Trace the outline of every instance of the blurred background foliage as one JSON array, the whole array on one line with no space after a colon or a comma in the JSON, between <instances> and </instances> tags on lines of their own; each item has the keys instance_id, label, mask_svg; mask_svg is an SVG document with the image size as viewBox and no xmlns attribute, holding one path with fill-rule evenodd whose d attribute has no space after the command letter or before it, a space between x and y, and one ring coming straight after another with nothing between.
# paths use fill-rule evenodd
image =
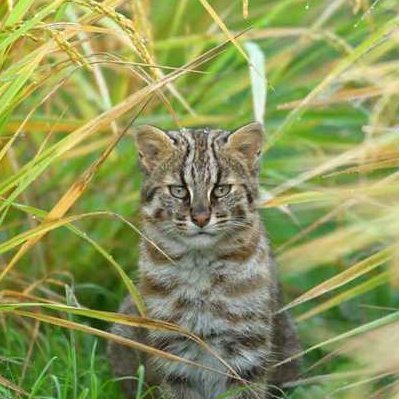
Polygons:
<instances>
[{"instance_id":1,"label":"blurred background foliage","mask_svg":"<svg viewBox=\"0 0 399 399\"><path fill-rule=\"evenodd\" d=\"M286 396L293 398L393 398L399 396L399 283L398 210L399 188L399 4L397 0L167 0L53 0L7 0L0 3L0 398L121 398L121 394L105 360L105 339L97 339L87 327L95 328L98 336L109 327L109 316L94 314L93 310L115 311L127 288L134 294L134 286L126 282L124 271L135 280L138 251L140 178L130 124L150 123L165 128L188 126L237 127L262 116L264 96L259 71L266 70L267 102L264 120L267 136L261 174L262 196L260 207L278 261L288 306L297 318L305 353L302 378ZM86 309L86 317L74 315L71 307L56 311L33 306L21 310L16 303L62 303ZM144 387L140 397L162 397L155 389Z\"/></svg>"}]
</instances>

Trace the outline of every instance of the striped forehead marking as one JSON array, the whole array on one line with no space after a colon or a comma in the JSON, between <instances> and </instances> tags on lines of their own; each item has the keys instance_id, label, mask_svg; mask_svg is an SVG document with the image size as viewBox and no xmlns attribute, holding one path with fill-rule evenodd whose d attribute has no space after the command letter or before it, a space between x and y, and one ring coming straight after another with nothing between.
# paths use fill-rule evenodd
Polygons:
<instances>
[{"instance_id":1,"label":"striped forehead marking","mask_svg":"<svg viewBox=\"0 0 399 399\"><path fill-rule=\"evenodd\" d=\"M219 173L219 166L216 152L214 146L215 135L213 131L201 129L193 130L184 129L180 133L185 142L185 150L184 161L182 166L184 179L187 184L196 190L202 192L210 185L216 183Z\"/></svg>"}]
</instances>

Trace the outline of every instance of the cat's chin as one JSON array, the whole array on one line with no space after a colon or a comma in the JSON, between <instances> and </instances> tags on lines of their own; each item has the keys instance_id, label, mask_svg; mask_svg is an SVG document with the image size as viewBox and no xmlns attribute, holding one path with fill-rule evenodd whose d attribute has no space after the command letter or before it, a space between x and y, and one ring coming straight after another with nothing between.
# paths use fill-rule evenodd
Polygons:
<instances>
[{"instance_id":1,"label":"cat's chin","mask_svg":"<svg viewBox=\"0 0 399 399\"><path fill-rule=\"evenodd\" d=\"M214 246L217 242L218 241L217 237L213 234L205 233L197 233L187 236L182 236L181 239L185 245L189 248L196 249L205 248Z\"/></svg>"}]
</instances>

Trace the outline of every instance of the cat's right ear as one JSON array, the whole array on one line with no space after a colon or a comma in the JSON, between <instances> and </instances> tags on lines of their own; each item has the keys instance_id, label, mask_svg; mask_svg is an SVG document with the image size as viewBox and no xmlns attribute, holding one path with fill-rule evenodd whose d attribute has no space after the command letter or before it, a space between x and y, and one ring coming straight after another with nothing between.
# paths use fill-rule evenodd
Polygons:
<instances>
[{"instance_id":1,"label":"cat's right ear","mask_svg":"<svg viewBox=\"0 0 399 399\"><path fill-rule=\"evenodd\" d=\"M169 156L173 150L173 141L167 134L167 133L156 127L149 125L143 125L136 128L134 136L139 155L141 168L145 174L150 174L155 167Z\"/></svg>"}]
</instances>

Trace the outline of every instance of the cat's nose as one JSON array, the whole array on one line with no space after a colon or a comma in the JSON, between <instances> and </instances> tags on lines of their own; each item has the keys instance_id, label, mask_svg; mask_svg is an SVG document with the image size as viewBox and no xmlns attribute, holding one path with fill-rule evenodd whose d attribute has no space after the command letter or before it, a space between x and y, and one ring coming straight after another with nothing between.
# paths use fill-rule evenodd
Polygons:
<instances>
[{"instance_id":1,"label":"cat's nose","mask_svg":"<svg viewBox=\"0 0 399 399\"><path fill-rule=\"evenodd\" d=\"M191 214L192 219L195 224L201 228L207 225L210 219L210 217L211 215L209 210L202 210L202 209L198 211L193 211Z\"/></svg>"}]
</instances>

